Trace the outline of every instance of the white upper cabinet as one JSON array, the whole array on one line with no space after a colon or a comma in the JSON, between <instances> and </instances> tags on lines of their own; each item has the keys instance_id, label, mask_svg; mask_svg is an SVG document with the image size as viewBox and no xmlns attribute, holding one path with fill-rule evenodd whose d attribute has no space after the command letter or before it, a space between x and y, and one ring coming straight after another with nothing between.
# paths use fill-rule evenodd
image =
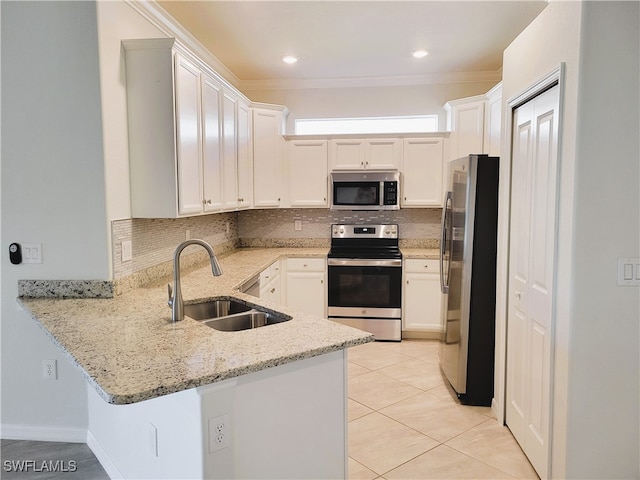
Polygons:
<instances>
[{"instance_id":1,"label":"white upper cabinet","mask_svg":"<svg viewBox=\"0 0 640 480\"><path fill-rule=\"evenodd\" d=\"M365 168L378 170L387 169L395 170L400 168L403 154L403 143L401 139L395 138L389 138L385 139L367 139L365 142Z\"/></svg>"},{"instance_id":2,"label":"white upper cabinet","mask_svg":"<svg viewBox=\"0 0 640 480\"><path fill-rule=\"evenodd\" d=\"M203 168L201 154L201 130L202 132L200 105L200 71L190 62L177 53L175 59L176 68L175 83L176 123L177 136L178 180L178 213L182 215L203 212L205 200L203 196Z\"/></svg>"},{"instance_id":3,"label":"white upper cabinet","mask_svg":"<svg viewBox=\"0 0 640 480\"><path fill-rule=\"evenodd\" d=\"M502 110L502 83L499 83L486 94L487 100L485 116L484 141L484 152L491 156L500 156L501 146Z\"/></svg>"},{"instance_id":4,"label":"white upper cabinet","mask_svg":"<svg viewBox=\"0 0 640 480\"><path fill-rule=\"evenodd\" d=\"M333 139L329 141L329 160L331 170L355 170L370 169L374 170L393 169L399 169L402 158L402 140L397 138L380 138L378 139Z\"/></svg>"},{"instance_id":5,"label":"white upper cabinet","mask_svg":"<svg viewBox=\"0 0 640 480\"><path fill-rule=\"evenodd\" d=\"M238 200L237 209L246 209L252 207L253 203L253 156L251 126L251 111L248 103L240 99L238 103L237 116L237 186Z\"/></svg>"},{"instance_id":6,"label":"white upper cabinet","mask_svg":"<svg viewBox=\"0 0 640 480\"><path fill-rule=\"evenodd\" d=\"M222 101L223 148L224 192L224 208L228 210L232 210L236 208L238 204L237 171L237 133L236 129L237 117L237 104L238 100L236 96L225 90Z\"/></svg>"},{"instance_id":7,"label":"white upper cabinet","mask_svg":"<svg viewBox=\"0 0 640 480\"><path fill-rule=\"evenodd\" d=\"M284 114L282 107L278 108L252 108L253 132L253 164L254 186L254 206L264 208L281 206L282 198L283 172L283 155L284 143L283 134Z\"/></svg>"},{"instance_id":8,"label":"white upper cabinet","mask_svg":"<svg viewBox=\"0 0 640 480\"><path fill-rule=\"evenodd\" d=\"M238 103L242 96L227 89L213 71L188 52L174 44L174 39L123 40L125 52L129 137L129 152L132 218L172 218L209 213L238 208L238 194L237 165L240 137L245 141L249 136L248 131L238 133Z\"/></svg>"},{"instance_id":9,"label":"white upper cabinet","mask_svg":"<svg viewBox=\"0 0 640 480\"><path fill-rule=\"evenodd\" d=\"M404 142L401 187L401 207L442 207L443 197L445 141L444 137L430 137L428 138L405 138Z\"/></svg>"},{"instance_id":10,"label":"white upper cabinet","mask_svg":"<svg viewBox=\"0 0 640 480\"><path fill-rule=\"evenodd\" d=\"M288 192L287 206L304 208L309 207L320 208L328 206L328 140L292 140L287 143L286 183Z\"/></svg>"},{"instance_id":11,"label":"white upper cabinet","mask_svg":"<svg viewBox=\"0 0 640 480\"><path fill-rule=\"evenodd\" d=\"M480 154L484 153L484 133L485 117L486 97L482 95L447 102L444 107L447 112L447 127L451 132L450 143L450 159L456 159L471 154Z\"/></svg>"},{"instance_id":12,"label":"white upper cabinet","mask_svg":"<svg viewBox=\"0 0 640 480\"><path fill-rule=\"evenodd\" d=\"M223 207L222 176L223 169L221 155L222 140L221 135L220 113L222 92L222 87L217 81L206 74L201 74L202 108L202 160L203 172L202 177L204 208L205 213L218 211ZM178 192L185 192L182 184Z\"/></svg>"}]
</instances>

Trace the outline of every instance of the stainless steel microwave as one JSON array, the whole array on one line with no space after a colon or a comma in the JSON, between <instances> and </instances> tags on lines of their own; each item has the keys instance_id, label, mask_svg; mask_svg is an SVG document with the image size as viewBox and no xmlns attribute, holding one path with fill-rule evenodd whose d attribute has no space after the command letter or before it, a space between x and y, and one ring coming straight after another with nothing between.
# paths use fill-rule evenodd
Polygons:
<instances>
[{"instance_id":1,"label":"stainless steel microwave","mask_svg":"<svg viewBox=\"0 0 640 480\"><path fill-rule=\"evenodd\" d=\"M331 198L330 209L335 210L396 210L400 208L399 202L400 188L400 175L398 171L333 171L330 176L331 180L330 185Z\"/></svg>"}]
</instances>

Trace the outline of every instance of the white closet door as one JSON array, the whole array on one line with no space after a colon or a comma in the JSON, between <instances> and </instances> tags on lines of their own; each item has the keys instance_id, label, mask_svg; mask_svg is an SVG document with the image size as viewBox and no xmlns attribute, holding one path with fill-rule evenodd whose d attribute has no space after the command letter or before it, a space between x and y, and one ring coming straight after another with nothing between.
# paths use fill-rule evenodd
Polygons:
<instances>
[{"instance_id":1,"label":"white closet door","mask_svg":"<svg viewBox=\"0 0 640 480\"><path fill-rule=\"evenodd\" d=\"M512 168L511 218L510 242L507 359L507 397L506 422L541 478L548 476L550 428L552 345L556 230L558 151L558 87L555 86L518 108L514 113Z\"/></svg>"}]
</instances>

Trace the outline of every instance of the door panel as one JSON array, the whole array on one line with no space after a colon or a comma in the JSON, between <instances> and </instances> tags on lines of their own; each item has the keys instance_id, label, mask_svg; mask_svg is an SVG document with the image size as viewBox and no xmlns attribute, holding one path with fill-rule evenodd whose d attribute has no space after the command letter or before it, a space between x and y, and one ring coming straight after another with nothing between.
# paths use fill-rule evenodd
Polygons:
<instances>
[{"instance_id":1,"label":"door panel","mask_svg":"<svg viewBox=\"0 0 640 480\"><path fill-rule=\"evenodd\" d=\"M553 327L555 244L556 233L558 122L558 87L554 86L514 111L510 242L507 353L507 395L506 422L541 478L547 478L549 461L549 433L551 398L552 331Z\"/></svg>"}]
</instances>

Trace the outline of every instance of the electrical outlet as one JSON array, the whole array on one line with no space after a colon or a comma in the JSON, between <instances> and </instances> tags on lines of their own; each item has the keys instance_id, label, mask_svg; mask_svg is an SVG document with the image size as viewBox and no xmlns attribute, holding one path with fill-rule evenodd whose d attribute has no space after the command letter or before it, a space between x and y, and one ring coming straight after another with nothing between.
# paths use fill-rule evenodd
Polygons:
<instances>
[{"instance_id":1,"label":"electrical outlet","mask_svg":"<svg viewBox=\"0 0 640 480\"><path fill-rule=\"evenodd\" d=\"M300 219L295 219L294 222L294 230L297 231L301 231L302 229L302 220Z\"/></svg>"},{"instance_id":2,"label":"electrical outlet","mask_svg":"<svg viewBox=\"0 0 640 480\"><path fill-rule=\"evenodd\" d=\"M43 378L47 380L57 380L57 361L54 359L49 359L47 360L43 360Z\"/></svg>"},{"instance_id":3,"label":"electrical outlet","mask_svg":"<svg viewBox=\"0 0 640 480\"><path fill-rule=\"evenodd\" d=\"M121 260L122 262L131 261L132 259L132 241L130 240L125 240L127 241L122 241L121 246Z\"/></svg>"},{"instance_id":4,"label":"electrical outlet","mask_svg":"<svg viewBox=\"0 0 640 480\"><path fill-rule=\"evenodd\" d=\"M186 229L185 232L185 240L190 240L191 238L191 231L188 229Z\"/></svg>"},{"instance_id":5,"label":"electrical outlet","mask_svg":"<svg viewBox=\"0 0 640 480\"><path fill-rule=\"evenodd\" d=\"M212 453L228 447L231 445L231 439L230 416L228 414L208 419L209 435L209 453Z\"/></svg>"}]
</instances>

